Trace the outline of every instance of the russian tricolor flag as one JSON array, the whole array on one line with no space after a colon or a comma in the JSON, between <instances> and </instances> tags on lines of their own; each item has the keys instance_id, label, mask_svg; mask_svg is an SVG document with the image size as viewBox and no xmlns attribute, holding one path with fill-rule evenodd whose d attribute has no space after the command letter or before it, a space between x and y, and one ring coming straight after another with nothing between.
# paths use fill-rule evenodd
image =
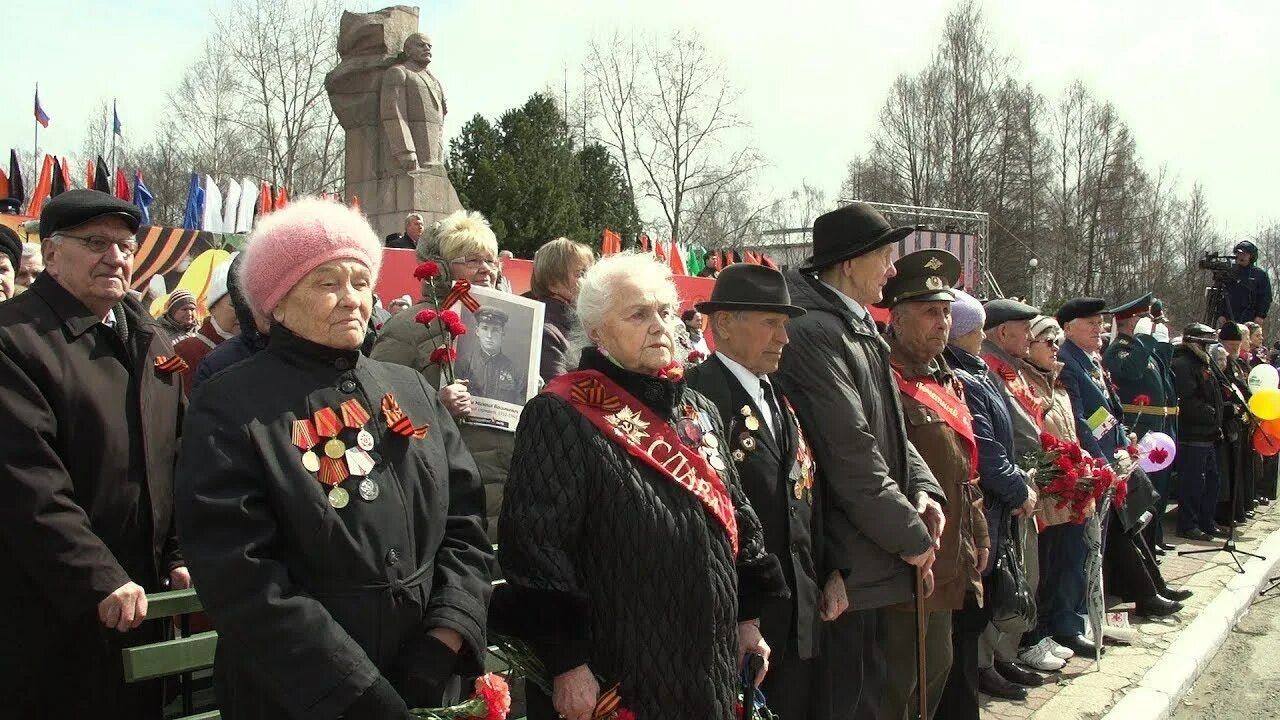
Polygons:
<instances>
[{"instance_id":1,"label":"russian tricolor flag","mask_svg":"<svg viewBox=\"0 0 1280 720\"><path fill-rule=\"evenodd\" d=\"M46 128L48 127L50 121L49 117L42 108L39 99L38 88L35 93L34 106L34 115L37 122L42 126Z\"/></svg>"}]
</instances>

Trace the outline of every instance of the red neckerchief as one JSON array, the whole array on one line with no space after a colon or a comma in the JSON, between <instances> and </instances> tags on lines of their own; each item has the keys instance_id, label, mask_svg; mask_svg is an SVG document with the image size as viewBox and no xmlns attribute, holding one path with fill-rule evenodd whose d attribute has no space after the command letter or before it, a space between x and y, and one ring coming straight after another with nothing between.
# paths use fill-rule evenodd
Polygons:
<instances>
[{"instance_id":1,"label":"red neckerchief","mask_svg":"<svg viewBox=\"0 0 1280 720\"><path fill-rule=\"evenodd\" d=\"M724 481L700 454L684 444L671 425L605 375L594 369L565 374L549 381L544 390L568 402L612 441L625 449L629 454L645 463L695 496L724 529L729 539L735 558L738 552L738 532L733 504Z\"/></svg>"},{"instance_id":2,"label":"red neckerchief","mask_svg":"<svg viewBox=\"0 0 1280 720\"><path fill-rule=\"evenodd\" d=\"M978 451L970 412L964 400L948 392L945 387L929 375L906 379L897 367L892 367L893 375L900 391L914 401L932 410L940 416L948 426L965 440L969 448L971 464L970 475L975 475L978 470Z\"/></svg>"},{"instance_id":3,"label":"red neckerchief","mask_svg":"<svg viewBox=\"0 0 1280 720\"><path fill-rule=\"evenodd\" d=\"M994 373L1000 377L1008 389L1012 398L1030 415L1038 428L1043 428L1043 409L1040 402L1035 396L1025 378L1011 365L993 353L981 355L983 359Z\"/></svg>"}]
</instances>

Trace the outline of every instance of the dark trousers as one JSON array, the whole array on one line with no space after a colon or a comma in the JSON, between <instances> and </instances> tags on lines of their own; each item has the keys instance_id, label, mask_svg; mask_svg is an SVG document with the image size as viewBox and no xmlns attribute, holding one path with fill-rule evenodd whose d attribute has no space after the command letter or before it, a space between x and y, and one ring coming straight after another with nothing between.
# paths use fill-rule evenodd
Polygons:
<instances>
[{"instance_id":1,"label":"dark trousers","mask_svg":"<svg viewBox=\"0 0 1280 720\"><path fill-rule=\"evenodd\" d=\"M911 720L918 717L919 693L917 646L917 617L914 610L890 609L882 617L885 627L885 653L889 670L886 680L881 709L884 720ZM925 718L932 717L941 700L952 662L951 611L926 612L925 649L926 670L925 685L928 705Z\"/></svg>"},{"instance_id":2,"label":"dark trousers","mask_svg":"<svg viewBox=\"0 0 1280 720\"><path fill-rule=\"evenodd\" d=\"M1086 622L1078 611L1085 606L1087 587L1085 572L1085 559L1088 550L1084 524L1065 523L1046 528L1039 536L1040 578L1038 597L1039 610L1037 624L1023 644L1033 645L1045 637L1077 636L1084 632Z\"/></svg>"},{"instance_id":3,"label":"dark trousers","mask_svg":"<svg viewBox=\"0 0 1280 720\"><path fill-rule=\"evenodd\" d=\"M821 673L824 677L824 705L829 717L835 720L879 720L879 709L886 673L880 616L884 609L849 610L836 620L826 625L824 636L823 651L820 658Z\"/></svg>"},{"instance_id":4,"label":"dark trousers","mask_svg":"<svg viewBox=\"0 0 1280 720\"><path fill-rule=\"evenodd\" d=\"M979 702L978 651L979 639L989 620L988 612L979 606L975 595L969 592L966 596L964 609L952 613L952 663L944 689L933 720L980 720Z\"/></svg>"},{"instance_id":5,"label":"dark trousers","mask_svg":"<svg viewBox=\"0 0 1280 720\"><path fill-rule=\"evenodd\" d=\"M1155 490L1159 495L1152 509L1154 515L1152 520L1143 531L1146 537L1148 544L1153 546L1164 543L1164 532L1163 519L1171 499L1173 467L1154 473L1147 473Z\"/></svg>"},{"instance_id":6,"label":"dark trousers","mask_svg":"<svg viewBox=\"0 0 1280 720\"><path fill-rule=\"evenodd\" d=\"M1154 558L1140 533L1130 534L1123 529L1122 524L1113 512L1106 525L1103 564L1104 579L1106 592L1120 597L1124 602L1135 602L1153 597L1165 587Z\"/></svg>"},{"instance_id":7,"label":"dark trousers","mask_svg":"<svg viewBox=\"0 0 1280 720\"><path fill-rule=\"evenodd\" d=\"M1218 457L1215 447L1179 443L1176 461L1178 477L1179 502L1178 529L1183 532L1196 528L1206 532L1216 531L1214 516L1220 482Z\"/></svg>"},{"instance_id":8,"label":"dark trousers","mask_svg":"<svg viewBox=\"0 0 1280 720\"><path fill-rule=\"evenodd\" d=\"M164 700L162 680L130 684L123 682L122 648L164 640L165 620L151 621L128 633L105 629L98 621L96 609L70 621L59 618L47 606L0 620L0 685L0 718L66 720L94 717L127 720L158 720L162 715Z\"/></svg>"},{"instance_id":9,"label":"dark trousers","mask_svg":"<svg viewBox=\"0 0 1280 720\"><path fill-rule=\"evenodd\" d=\"M770 711L779 718L786 720L827 720L829 708L822 707L821 691L816 659L800 659L793 639L780 654L776 649L770 658L769 671L761 688Z\"/></svg>"},{"instance_id":10,"label":"dark trousers","mask_svg":"<svg viewBox=\"0 0 1280 720\"><path fill-rule=\"evenodd\" d=\"M1268 500L1274 500L1277 496L1277 480L1280 475L1280 456L1274 455L1263 459L1263 471L1258 483L1257 490L1258 497L1264 498Z\"/></svg>"}]
</instances>

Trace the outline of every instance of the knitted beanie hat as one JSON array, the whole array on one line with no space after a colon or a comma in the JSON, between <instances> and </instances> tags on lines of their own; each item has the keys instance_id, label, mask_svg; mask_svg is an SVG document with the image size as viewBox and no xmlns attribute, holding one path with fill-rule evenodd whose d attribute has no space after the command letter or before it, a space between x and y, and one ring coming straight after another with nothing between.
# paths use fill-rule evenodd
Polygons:
<instances>
[{"instance_id":1,"label":"knitted beanie hat","mask_svg":"<svg viewBox=\"0 0 1280 720\"><path fill-rule=\"evenodd\" d=\"M1032 339L1038 339L1043 335L1051 331L1054 337L1060 336L1063 332L1056 319L1052 316L1040 315L1033 319L1031 323L1030 331Z\"/></svg>"},{"instance_id":2,"label":"knitted beanie hat","mask_svg":"<svg viewBox=\"0 0 1280 720\"><path fill-rule=\"evenodd\" d=\"M975 330L983 327L986 317L985 311L981 303L975 298L959 288L951 290L955 296L951 311L952 324L949 336L949 340L967 335Z\"/></svg>"},{"instance_id":3,"label":"knitted beanie hat","mask_svg":"<svg viewBox=\"0 0 1280 720\"><path fill-rule=\"evenodd\" d=\"M291 289L316 267L337 260L354 260L368 267L375 285L382 260L382 244L364 217L357 211L335 202L316 198L304 198L264 217L250 235L243 251L243 263L240 269L241 284L252 308L269 318L274 310Z\"/></svg>"},{"instance_id":4,"label":"knitted beanie hat","mask_svg":"<svg viewBox=\"0 0 1280 720\"><path fill-rule=\"evenodd\" d=\"M166 315L176 310L189 306L195 306L196 302L193 294L188 290L180 288L173 291L169 296L166 302L165 311Z\"/></svg>"}]
</instances>

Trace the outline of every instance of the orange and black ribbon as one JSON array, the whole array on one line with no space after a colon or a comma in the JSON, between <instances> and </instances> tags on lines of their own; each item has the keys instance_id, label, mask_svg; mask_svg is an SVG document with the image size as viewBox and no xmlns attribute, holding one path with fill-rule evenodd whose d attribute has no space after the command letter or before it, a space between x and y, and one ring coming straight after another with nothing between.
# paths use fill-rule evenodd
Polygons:
<instances>
[{"instance_id":1,"label":"orange and black ribbon","mask_svg":"<svg viewBox=\"0 0 1280 720\"><path fill-rule=\"evenodd\" d=\"M429 429L429 423L421 426L414 426L412 422L403 412L393 394L387 393L382 400L381 405L386 422L390 431L405 437L412 437L416 439L422 439L427 436Z\"/></svg>"},{"instance_id":2,"label":"orange and black ribbon","mask_svg":"<svg viewBox=\"0 0 1280 720\"><path fill-rule=\"evenodd\" d=\"M156 369L167 374L170 374L188 369L188 364L179 356L176 355L171 357L165 356L156 356L154 361Z\"/></svg>"},{"instance_id":3,"label":"orange and black ribbon","mask_svg":"<svg viewBox=\"0 0 1280 720\"><path fill-rule=\"evenodd\" d=\"M460 301L470 312L475 313L480 307L480 303L470 294L471 282L459 279L455 281L452 288L443 301L440 307L446 309L452 307L453 304Z\"/></svg>"}]
</instances>

